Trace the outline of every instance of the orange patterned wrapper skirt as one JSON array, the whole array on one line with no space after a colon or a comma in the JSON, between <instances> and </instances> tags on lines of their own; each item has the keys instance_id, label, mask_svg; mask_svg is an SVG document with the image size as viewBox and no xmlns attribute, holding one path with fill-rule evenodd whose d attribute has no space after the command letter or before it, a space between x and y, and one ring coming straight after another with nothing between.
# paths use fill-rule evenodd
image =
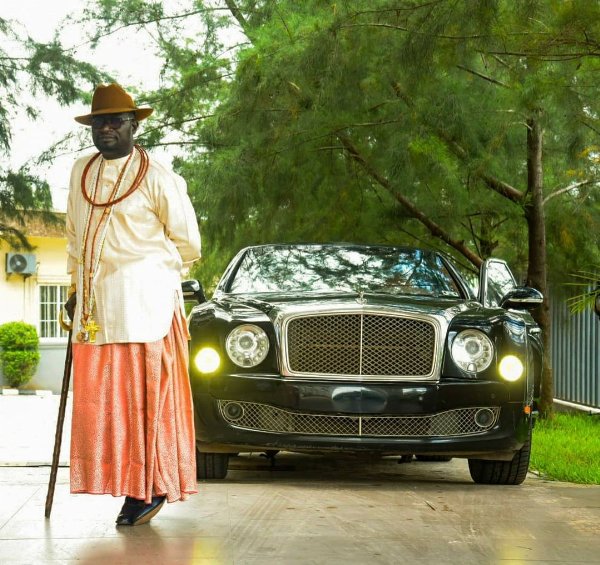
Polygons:
<instances>
[{"instance_id":1,"label":"orange patterned wrapper skirt","mask_svg":"<svg viewBox=\"0 0 600 565\"><path fill-rule=\"evenodd\" d=\"M70 466L71 493L111 494L115 496L128 496L150 502L153 495L166 495L168 503L184 499L197 492L193 406L187 371L188 351L185 321L178 311L166 337L156 342L95 345L73 344L73 407Z\"/></svg>"}]
</instances>

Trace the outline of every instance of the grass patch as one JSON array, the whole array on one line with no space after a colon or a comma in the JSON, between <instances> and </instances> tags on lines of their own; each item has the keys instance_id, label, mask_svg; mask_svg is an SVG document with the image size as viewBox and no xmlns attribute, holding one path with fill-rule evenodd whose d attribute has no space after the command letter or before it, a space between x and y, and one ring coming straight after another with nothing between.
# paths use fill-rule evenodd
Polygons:
<instances>
[{"instance_id":1,"label":"grass patch","mask_svg":"<svg viewBox=\"0 0 600 565\"><path fill-rule=\"evenodd\" d=\"M530 466L546 479L565 481L583 484L600 484L600 415L594 415L563 413L556 413L552 420L538 420L534 426Z\"/></svg>"}]
</instances>

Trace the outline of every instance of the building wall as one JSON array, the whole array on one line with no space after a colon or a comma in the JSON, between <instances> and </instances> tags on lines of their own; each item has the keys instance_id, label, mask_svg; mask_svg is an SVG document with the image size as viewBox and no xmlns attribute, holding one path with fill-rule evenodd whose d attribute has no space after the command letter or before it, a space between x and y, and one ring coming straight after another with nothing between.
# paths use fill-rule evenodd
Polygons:
<instances>
[{"instance_id":1,"label":"building wall","mask_svg":"<svg viewBox=\"0 0 600 565\"><path fill-rule=\"evenodd\" d=\"M29 241L35 247L31 253L35 254L37 263L37 272L30 276L6 273L6 254L12 250L4 242L0 243L1 266L0 271L0 324L15 321L22 321L34 325L40 335L40 285L70 285L70 278L66 272L66 237L43 237L29 236ZM63 337L56 338L40 338L40 348L41 360L35 375L29 383L22 388L28 389L49 389L59 393L62 381L67 340ZM0 387L6 385L0 367Z\"/></svg>"}]
</instances>

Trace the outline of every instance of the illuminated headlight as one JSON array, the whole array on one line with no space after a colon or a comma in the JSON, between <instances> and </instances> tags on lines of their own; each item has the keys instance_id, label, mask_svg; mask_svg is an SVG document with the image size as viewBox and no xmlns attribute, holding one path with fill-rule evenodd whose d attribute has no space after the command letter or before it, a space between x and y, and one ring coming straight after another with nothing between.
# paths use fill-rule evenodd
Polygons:
<instances>
[{"instance_id":1,"label":"illuminated headlight","mask_svg":"<svg viewBox=\"0 0 600 565\"><path fill-rule=\"evenodd\" d=\"M471 372L480 372L488 368L493 359L494 353L494 348L492 342L483 332L476 330L464 330L457 334L453 341L451 349L451 354L454 361L461 369Z\"/></svg>"},{"instance_id":2,"label":"illuminated headlight","mask_svg":"<svg viewBox=\"0 0 600 565\"><path fill-rule=\"evenodd\" d=\"M253 367L261 363L265 358L269 350L269 341L268 337L263 329L255 325L245 324L237 327L231 331L226 340L226 349L229 356L234 363L239 366L248 368Z\"/></svg>"},{"instance_id":3,"label":"illuminated headlight","mask_svg":"<svg viewBox=\"0 0 600 565\"><path fill-rule=\"evenodd\" d=\"M513 355L508 355L503 357L499 365L499 372L502 378L510 382L516 381L523 375L524 369L523 364L519 358Z\"/></svg>"},{"instance_id":4,"label":"illuminated headlight","mask_svg":"<svg viewBox=\"0 0 600 565\"><path fill-rule=\"evenodd\" d=\"M220 354L213 348L209 347L205 347L200 349L195 356L194 361L196 367L201 373L206 374L215 372L220 367Z\"/></svg>"}]
</instances>

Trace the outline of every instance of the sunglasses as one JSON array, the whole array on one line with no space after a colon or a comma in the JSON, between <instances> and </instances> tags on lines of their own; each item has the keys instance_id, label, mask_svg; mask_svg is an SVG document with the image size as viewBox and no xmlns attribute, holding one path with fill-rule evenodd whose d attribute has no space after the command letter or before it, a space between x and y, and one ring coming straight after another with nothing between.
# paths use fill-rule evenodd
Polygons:
<instances>
[{"instance_id":1,"label":"sunglasses","mask_svg":"<svg viewBox=\"0 0 600 565\"><path fill-rule=\"evenodd\" d=\"M107 125L112 129L118 129L122 126L124 122L133 120L136 118L125 118L117 116L94 116L91 120L91 127L95 129L99 129Z\"/></svg>"}]
</instances>

